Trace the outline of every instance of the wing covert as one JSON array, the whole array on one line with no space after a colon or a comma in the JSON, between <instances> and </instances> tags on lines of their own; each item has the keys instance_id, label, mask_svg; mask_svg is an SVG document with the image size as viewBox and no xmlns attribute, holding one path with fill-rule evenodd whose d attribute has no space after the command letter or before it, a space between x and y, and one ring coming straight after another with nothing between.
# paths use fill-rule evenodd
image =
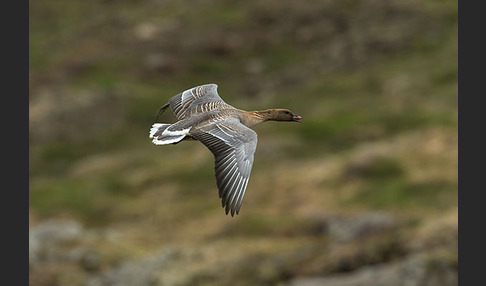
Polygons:
<instances>
[{"instance_id":1,"label":"wing covert","mask_svg":"<svg viewBox=\"0 0 486 286\"><path fill-rule=\"evenodd\" d=\"M224 102L218 94L217 91L218 86L215 84L207 84L199 86L187 90L172 97L169 101L170 106L178 120L182 120L196 113L201 113L210 111L215 109L230 106Z\"/></svg>"}]
</instances>

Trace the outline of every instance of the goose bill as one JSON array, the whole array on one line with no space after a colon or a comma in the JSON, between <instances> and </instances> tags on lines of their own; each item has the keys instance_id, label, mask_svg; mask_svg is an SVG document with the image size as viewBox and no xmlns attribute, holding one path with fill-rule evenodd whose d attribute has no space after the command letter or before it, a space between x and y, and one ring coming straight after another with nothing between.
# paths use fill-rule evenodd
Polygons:
<instances>
[{"instance_id":1,"label":"goose bill","mask_svg":"<svg viewBox=\"0 0 486 286\"><path fill-rule=\"evenodd\" d=\"M292 117L293 121L300 122L301 122L302 117L296 114L293 114L293 119Z\"/></svg>"}]
</instances>

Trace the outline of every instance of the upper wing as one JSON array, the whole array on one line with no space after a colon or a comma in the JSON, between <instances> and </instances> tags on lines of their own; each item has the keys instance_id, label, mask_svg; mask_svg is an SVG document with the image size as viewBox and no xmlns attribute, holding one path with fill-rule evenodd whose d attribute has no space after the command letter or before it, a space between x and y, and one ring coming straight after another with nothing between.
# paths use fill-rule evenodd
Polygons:
<instances>
[{"instance_id":1,"label":"upper wing","mask_svg":"<svg viewBox=\"0 0 486 286\"><path fill-rule=\"evenodd\" d=\"M220 97L217 92L218 85L214 84L206 84L189 89L172 97L169 101L170 106L174 113L176 117L180 120L188 117L195 113L202 112L207 112L215 109L219 109L223 107L229 107L230 105L226 104Z\"/></svg>"},{"instance_id":2,"label":"upper wing","mask_svg":"<svg viewBox=\"0 0 486 286\"><path fill-rule=\"evenodd\" d=\"M215 157L215 174L219 191L219 195L222 200L222 205L225 209L226 215L230 210L232 215L240 213L239 212L249 179L251 171L257 144L257 136L256 132L240 123L237 119L229 119L215 123L199 128L191 135L208 147Z\"/></svg>"}]
</instances>

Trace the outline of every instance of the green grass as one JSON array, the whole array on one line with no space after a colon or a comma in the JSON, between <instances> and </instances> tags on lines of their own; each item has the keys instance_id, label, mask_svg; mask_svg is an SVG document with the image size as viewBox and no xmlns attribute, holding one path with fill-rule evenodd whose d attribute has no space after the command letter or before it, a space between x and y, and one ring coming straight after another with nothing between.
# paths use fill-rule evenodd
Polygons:
<instances>
[{"instance_id":1,"label":"green grass","mask_svg":"<svg viewBox=\"0 0 486 286\"><path fill-rule=\"evenodd\" d=\"M437 210L446 210L455 205L453 202L457 199L457 184L448 182L439 181L435 181L420 183L413 183L409 182L403 178L398 177L396 178L391 178L374 181L367 184L360 193L347 202L353 204L363 205L370 208L388 210L399 210L403 211L420 209Z\"/></svg>"},{"instance_id":2,"label":"green grass","mask_svg":"<svg viewBox=\"0 0 486 286\"><path fill-rule=\"evenodd\" d=\"M87 186L86 182L78 180L69 180L68 182L60 183L58 182L41 187L35 187L35 189L31 189L29 197L29 205L34 206L41 214L48 215L52 215L61 212L69 211L82 216L88 216L92 214L94 210L94 206L99 196L90 189Z\"/></svg>"},{"instance_id":3,"label":"green grass","mask_svg":"<svg viewBox=\"0 0 486 286\"><path fill-rule=\"evenodd\" d=\"M100 134L87 134L74 141L57 141L31 146L29 173L32 179L30 206L42 214L54 214L61 209L89 215L90 210L108 203L110 198L136 197L138 186L130 186L113 170L82 179L68 176L70 170L89 155L113 153L121 156L144 149L143 156L166 156L168 160L192 161L183 153L194 146L155 150L146 136L157 111L170 97L196 84L215 82L220 85L220 93L225 100L239 107L259 108L265 102L266 107L287 107L305 118L302 123L294 125L271 123L257 128L263 137L277 137L292 143L282 145L281 160L302 160L344 153L361 144L392 137L405 132L440 126L457 127L457 4L450 1L442 5L427 2L426 8L419 11L407 5L405 12L427 24L431 31L419 32L402 46L370 56L370 60L346 66L331 66L333 61L314 62L326 55L327 42L338 36L351 36L346 33L329 35L325 42L318 38L308 42L300 42L296 32L287 26L284 19L277 17L255 30L254 10L261 13L273 7L239 3L235 6L215 0L216 6L197 2L196 9L187 9L175 3L160 3L153 7L129 1L87 4L82 1L75 1L69 5L46 0L41 2L31 1L29 60L30 73L34 79L66 77L65 85L93 90L105 90L122 93L123 126ZM413 185L403 177L400 163L385 160L368 171L365 187L355 200L371 207L429 203L434 195L453 192L454 185L438 182ZM178 185L186 196L196 196L199 184L215 188L211 153L205 167L162 169L160 178L153 178L149 185L165 180ZM184 37L173 34L174 39L154 39L148 43L137 42L134 31L138 24L164 22L180 24ZM164 73L141 72L145 55L159 52L165 56L178 58L182 64L174 70ZM207 47L214 45L211 36L225 43L233 32L245 40L237 47L219 55ZM244 67L249 59L259 59L264 67L262 74L249 76ZM256 84L255 90L269 90L268 96L260 97L244 93L244 86ZM332 5L344 17L349 11L350 3ZM305 28L306 18L298 20L289 15L288 21L296 21L296 28ZM143 157L137 166L152 165L157 159ZM159 122L173 122L173 116L165 113ZM164 41L180 41L180 46L165 46ZM258 161L263 162L273 156L261 153ZM41 181L50 181L53 187L41 185ZM195 40L191 47L184 39ZM218 32L228 38L218 38ZM120 166L121 171L131 166ZM91 20L85 21L87 14Z\"/></svg>"},{"instance_id":4,"label":"green grass","mask_svg":"<svg viewBox=\"0 0 486 286\"><path fill-rule=\"evenodd\" d=\"M176 268L184 266L184 281L209 285L231 283L238 277L241 284L262 285L284 283L295 277L336 273L372 264L394 262L405 257L418 236L418 245L432 245L445 255L430 261L457 265L456 248L443 245L443 225L454 234L454 212L457 207L458 184L455 176L458 112L458 56L457 1L388 1L384 2L336 1L191 1L190 5L182 1L74 1L41 0L29 2L29 77L31 112L31 135L29 150L29 224L31 228L49 218L71 218L81 223L88 233L101 233L89 238L88 252L99 253L100 267L89 273L78 262L53 259L35 269L42 281L65 281L56 279L69 273L95 275L136 257L151 256L168 246L176 251L168 268L156 273L153 278L177 279ZM148 132L160 107L173 96L191 87L206 83L218 83L220 96L230 104L243 109L287 108L304 117L302 123L269 122L255 127L259 140L248 191L239 216L225 216L218 196L212 154L200 142L183 142L177 145L155 146L148 137ZM377 211L391 217L397 228L351 242L336 243L326 230L328 219L336 216L355 217ZM147 61L159 57L169 62L160 70ZM140 27L155 27L153 38L140 36ZM157 122L174 122L175 118L168 109ZM42 110L57 110L53 117L43 116Z\"/></svg>"}]
</instances>

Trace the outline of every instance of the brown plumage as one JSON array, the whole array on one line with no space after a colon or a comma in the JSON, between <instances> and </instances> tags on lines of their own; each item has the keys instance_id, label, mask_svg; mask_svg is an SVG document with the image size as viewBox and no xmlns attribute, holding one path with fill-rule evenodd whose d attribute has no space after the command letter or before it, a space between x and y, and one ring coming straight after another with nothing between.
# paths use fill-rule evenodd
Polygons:
<instances>
[{"instance_id":1,"label":"brown plumage","mask_svg":"<svg viewBox=\"0 0 486 286\"><path fill-rule=\"evenodd\" d=\"M189 89L171 98L159 111L159 115L170 106L178 121L172 124L155 123L150 130L149 136L155 145L176 144L183 140L188 138L197 140L204 144L215 156L215 172L219 195L226 213L231 212L232 216L239 213L250 175L257 143L257 133L248 127L267 121L290 121L299 122L303 118L286 109L270 109L259 111L246 111L238 109L224 102L218 94L216 84L206 84Z\"/></svg>"}]
</instances>

